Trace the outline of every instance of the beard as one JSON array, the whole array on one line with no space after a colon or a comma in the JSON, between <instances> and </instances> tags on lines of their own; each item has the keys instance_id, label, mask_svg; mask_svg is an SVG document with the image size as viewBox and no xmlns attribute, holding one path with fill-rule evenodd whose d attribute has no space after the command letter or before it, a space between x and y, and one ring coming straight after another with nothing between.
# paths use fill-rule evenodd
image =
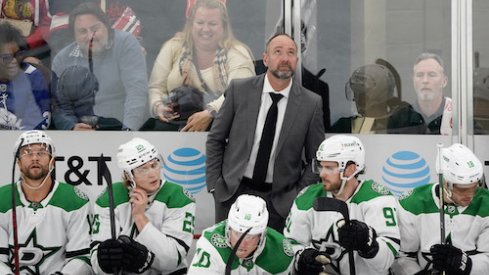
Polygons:
<instances>
[{"instance_id":1,"label":"beard","mask_svg":"<svg viewBox=\"0 0 489 275\"><path fill-rule=\"evenodd\" d=\"M21 171L24 177L31 180L40 180L45 178L49 173L49 168L44 166L40 166L40 168L35 170L30 168L24 169Z\"/></svg>"},{"instance_id":2,"label":"beard","mask_svg":"<svg viewBox=\"0 0 489 275\"><path fill-rule=\"evenodd\" d=\"M439 97L440 96L438 92L431 90L427 90L425 89L417 92L417 96L420 101L433 101Z\"/></svg>"},{"instance_id":3,"label":"beard","mask_svg":"<svg viewBox=\"0 0 489 275\"><path fill-rule=\"evenodd\" d=\"M294 69L293 71L291 67L290 66L288 71L283 71L276 69L271 71L272 75L274 75L276 78L284 80L290 79L295 74Z\"/></svg>"}]
</instances>

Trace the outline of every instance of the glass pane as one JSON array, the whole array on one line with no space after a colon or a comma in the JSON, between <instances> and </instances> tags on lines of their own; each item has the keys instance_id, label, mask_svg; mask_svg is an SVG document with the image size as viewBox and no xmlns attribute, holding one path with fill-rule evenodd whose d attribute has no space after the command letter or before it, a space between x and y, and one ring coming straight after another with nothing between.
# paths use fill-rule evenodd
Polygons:
<instances>
[{"instance_id":1,"label":"glass pane","mask_svg":"<svg viewBox=\"0 0 489 275\"><path fill-rule=\"evenodd\" d=\"M305 66L309 66L317 71L325 67L326 73L320 78L329 84L330 109L332 126L328 132L381 133L428 134L437 134L441 131L445 134L451 134L450 114L445 115L445 120L441 119L447 103L446 97L450 97L451 89L449 80L451 63L450 30L451 30L450 1L415 1L405 0L373 1L354 0L350 1L317 1L319 14L316 19L317 53L310 53L313 57L306 60ZM432 95L421 102L415 91L413 67L418 56L427 52L438 54L444 61L444 71L447 78L443 77L440 63L432 64L441 75L430 91L427 87L423 88Z\"/></svg>"},{"instance_id":2,"label":"glass pane","mask_svg":"<svg viewBox=\"0 0 489 275\"><path fill-rule=\"evenodd\" d=\"M481 0L473 0L473 39L474 61L473 84L473 105L474 127L474 134L481 134L485 135L489 134L489 45L486 44L489 39L489 32L487 32L487 26L489 23L489 19L486 14L489 10L489 2Z\"/></svg>"}]
</instances>

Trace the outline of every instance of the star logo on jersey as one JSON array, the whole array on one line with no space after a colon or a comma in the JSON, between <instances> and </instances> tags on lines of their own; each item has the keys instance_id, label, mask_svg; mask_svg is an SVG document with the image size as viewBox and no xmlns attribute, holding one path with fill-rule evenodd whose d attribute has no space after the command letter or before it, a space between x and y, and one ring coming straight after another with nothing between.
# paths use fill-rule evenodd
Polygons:
<instances>
[{"instance_id":1,"label":"star logo on jersey","mask_svg":"<svg viewBox=\"0 0 489 275\"><path fill-rule=\"evenodd\" d=\"M61 247L45 247L41 245L37 242L37 235L35 228L23 244L19 243L19 258L20 272L24 274L40 274L40 267L45 260L57 252ZM10 245L11 255L10 262L13 267L14 261L13 257L14 253L14 247Z\"/></svg>"},{"instance_id":2,"label":"star logo on jersey","mask_svg":"<svg viewBox=\"0 0 489 275\"><path fill-rule=\"evenodd\" d=\"M343 250L339 244L339 243L335 236L334 231L334 225L331 225L324 238L320 238L319 240L312 239L312 242L311 240L313 246L320 251L324 251L325 252L332 257L330 258L334 260L340 261L342 257L342 250Z\"/></svg>"}]
</instances>

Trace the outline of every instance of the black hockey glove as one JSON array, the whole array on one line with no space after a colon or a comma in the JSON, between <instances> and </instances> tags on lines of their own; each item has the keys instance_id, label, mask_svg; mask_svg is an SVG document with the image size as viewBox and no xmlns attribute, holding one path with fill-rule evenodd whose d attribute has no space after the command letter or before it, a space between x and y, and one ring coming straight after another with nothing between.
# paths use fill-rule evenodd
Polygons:
<instances>
[{"instance_id":1,"label":"black hockey glove","mask_svg":"<svg viewBox=\"0 0 489 275\"><path fill-rule=\"evenodd\" d=\"M58 271L57 272L50 274L53 275L64 275L62 272Z\"/></svg>"},{"instance_id":2,"label":"black hockey glove","mask_svg":"<svg viewBox=\"0 0 489 275\"><path fill-rule=\"evenodd\" d=\"M112 273L115 268L119 268L122 266L123 252L121 243L117 240L111 239L107 239L99 244L98 248L97 257L100 268L106 273Z\"/></svg>"},{"instance_id":3,"label":"black hockey glove","mask_svg":"<svg viewBox=\"0 0 489 275\"><path fill-rule=\"evenodd\" d=\"M299 259L297 264L298 274L318 274L323 271L323 265L331 263L330 257L327 253L319 251L313 248L305 248L300 255Z\"/></svg>"},{"instance_id":4,"label":"black hockey glove","mask_svg":"<svg viewBox=\"0 0 489 275\"><path fill-rule=\"evenodd\" d=\"M472 262L469 256L461 250L451 245L447 244L444 245L440 244L434 244L430 249L433 259L433 268L439 271L445 271L447 275L466 275L470 274L472 266Z\"/></svg>"},{"instance_id":5,"label":"black hockey glove","mask_svg":"<svg viewBox=\"0 0 489 275\"><path fill-rule=\"evenodd\" d=\"M364 258L374 258L380 248L376 239L376 234L375 230L363 222L356 220L351 220L349 224L345 224L338 229L339 241L340 245L347 250L357 250L360 256Z\"/></svg>"},{"instance_id":6,"label":"black hockey glove","mask_svg":"<svg viewBox=\"0 0 489 275\"><path fill-rule=\"evenodd\" d=\"M123 270L140 274L150 268L153 262L154 258L154 253L150 252L145 246L134 240L125 235L121 235L118 239L122 246L123 252Z\"/></svg>"}]
</instances>

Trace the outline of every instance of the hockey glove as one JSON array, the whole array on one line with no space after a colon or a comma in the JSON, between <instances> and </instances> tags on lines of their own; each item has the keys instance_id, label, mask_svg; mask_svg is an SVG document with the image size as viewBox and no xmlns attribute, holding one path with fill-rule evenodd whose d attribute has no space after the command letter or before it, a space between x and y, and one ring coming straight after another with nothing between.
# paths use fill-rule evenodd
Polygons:
<instances>
[{"instance_id":1,"label":"hockey glove","mask_svg":"<svg viewBox=\"0 0 489 275\"><path fill-rule=\"evenodd\" d=\"M50 274L53 275L64 275L62 272L58 271L57 272Z\"/></svg>"},{"instance_id":2,"label":"hockey glove","mask_svg":"<svg viewBox=\"0 0 489 275\"><path fill-rule=\"evenodd\" d=\"M123 253L123 270L140 274L150 268L153 262L154 258L154 254L148 250L145 246L134 240L125 235L121 235L118 239L122 245Z\"/></svg>"},{"instance_id":3,"label":"hockey glove","mask_svg":"<svg viewBox=\"0 0 489 275\"><path fill-rule=\"evenodd\" d=\"M323 265L331 263L330 257L327 253L319 251L313 248L306 248L301 253L297 264L298 274L318 274L323 271Z\"/></svg>"},{"instance_id":4,"label":"hockey glove","mask_svg":"<svg viewBox=\"0 0 489 275\"><path fill-rule=\"evenodd\" d=\"M433 268L439 271L445 271L449 275L456 274L462 275L466 275L470 274L472 266L472 262L469 256L461 250L451 245L447 244L444 245L440 244L434 244L430 249L433 259Z\"/></svg>"},{"instance_id":5,"label":"hockey glove","mask_svg":"<svg viewBox=\"0 0 489 275\"><path fill-rule=\"evenodd\" d=\"M115 268L119 268L122 266L123 252L121 244L118 240L111 239L107 239L99 244L98 248L97 257L100 268L106 273L112 273Z\"/></svg>"},{"instance_id":6,"label":"hockey glove","mask_svg":"<svg viewBox=\"0 0 489 275\"><path fill-rule=\"evenodd\" d=\"M374 258L380 248L376 239L376 234L375 230L363 222L356 220L351 220L350 223L340 226L338 230L339 240L340 245L347 250L357 250L360 256L364 258Z\"/></svg>"}]
</instances>

